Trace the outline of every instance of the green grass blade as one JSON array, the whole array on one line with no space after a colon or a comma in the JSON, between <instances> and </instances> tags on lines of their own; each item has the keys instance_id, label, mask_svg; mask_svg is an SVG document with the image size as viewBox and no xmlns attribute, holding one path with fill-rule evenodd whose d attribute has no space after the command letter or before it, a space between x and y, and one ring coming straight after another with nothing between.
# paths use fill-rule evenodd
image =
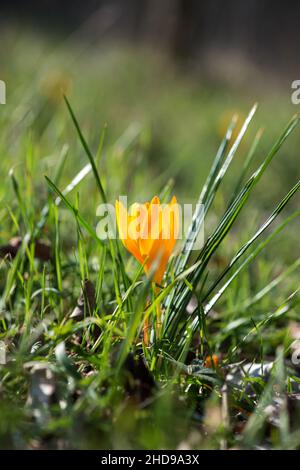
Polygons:
<instances>
[{"instance_id":1,"label":"green grass blade","mask_svg":"<svg viewBox=\"0 0 300 470\"><path fill-rule=\"evenodd\" d=\"M204 301L209 296L219 283L243 255L252 245L257 239L272 223L278 216L282 211L290 200L293 197L300 187L300 180L296 184L281 201L272 213L265 222L248 241L248 242L244 244L232 259L228 265L218 277L211 287L209 289L203 299Z\"/></svg>"},{"instance_id":2,"label":"green grass blade","mask_svg":"<svg viewBox=\"0 0 300 470\"><path fill-rule=\"evenodd\" d=\"M78 134L80 141L85 151L91 165L97 186L103 202L106 204L107 200L99 174L97 168L94 157L93 156L91 151L84 137L79 124L74 113L72 108L66 96L64 96L65 101L71 117L74 125Z\"/></svg>"},{"instance_id":3,"label":"green grass blade","mask_svg":"<svg viewBox=\"0 0 300 470\"><path fill-rule=\"evenodd\" d=\"M97 243L103 244L103 241L98 238L93 228L86 221L80 214L79 212L68 200L57 187L46 175L45 178L47 182L50 187L59 197L64 203L67 208L72 212L76 220L89 234L93 239L97 241Z\"/></svg>"}]
</instances>

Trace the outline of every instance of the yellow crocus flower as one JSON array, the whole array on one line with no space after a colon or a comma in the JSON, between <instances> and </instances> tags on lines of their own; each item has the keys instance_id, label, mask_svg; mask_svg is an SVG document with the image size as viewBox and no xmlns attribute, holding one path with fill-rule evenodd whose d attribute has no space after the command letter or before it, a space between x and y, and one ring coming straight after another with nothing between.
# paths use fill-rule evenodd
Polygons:
<instances>
[{"instance_id":1,"label":"yellow crocus flower","mask_svg":"<svg viewBox=\"0 0 300 470\"><path fill-rule=\"evenodd\" d=\"M156 195L150 203L134 203L129 213L120 201L116 201L116 216L120 237L125 247L144 267L146 274L154 269L153 278L155 283L160 284L166 270L167 264L176 243L179 231L179 209L175 195L169 204L162 205L159 199Z\"/></svg>"}]
</instances>

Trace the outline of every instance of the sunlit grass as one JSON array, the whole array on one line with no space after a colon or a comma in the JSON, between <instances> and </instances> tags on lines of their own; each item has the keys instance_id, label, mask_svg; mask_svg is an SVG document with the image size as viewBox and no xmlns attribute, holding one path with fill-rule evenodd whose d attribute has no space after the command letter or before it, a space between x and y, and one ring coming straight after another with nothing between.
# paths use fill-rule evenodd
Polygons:
<instances>
[{"instance_id":1,"label":"sunlit grass","mask_svg":"<svg viewBox=\"0 0 300 470\"><path fill-rule=\"evenodd\" d=\"M140 65L141 55L128 50L121 58L115 51L109 52L99 65L93 52L87 64L85 77L76 75L83 65L76 61L63 66L63 58L72 56L70 49L52 55L51 70L60 70L50 82L48 71L34 78L34 62L24 65L24 79L15 81L16 89L9 96L7 108L1 108L0 219L0 339L6 344L7 364L0 366L0 446L39 448L175 448L186 445L192 448L249 447L263 446L298 448L297 417L288 415L287 402L297 390L298 375L290 360L292 335L299 319L299 253L296 246L300 173L295 171L298 165L299 115L282 121L269 114L265 123L254 106L246 118L246 100L239 97L243 118L222 121L229 107L226 93L175 75L173 70L152 85L147 77L150 69L165 70L163 64L154 56L145 60L146 71ZM121 194L128 194L130 202L148 200L156 193L169 200L170 193L203 203L205 218L205 242L203 248L195 252L191 250L192 230L180 253L174 251L159 290L118 240L101 241L96 234L96 208L100 202L113 202ZM279 421L264 411L279 397L281 401ZM200 229L202 215L195 211L192 226ZM35 55L43 62L43 47L35 45ZM145 320L150 324L149 341L143 335ZM253 362L262 371L255 375L248 369ZM268 368L271 378L266 385L263 367ZM20 59L12 63L19 71L23 66ZM68 97L65 104L61 96L61 87ZM224 401L228 404L229 413L224 417ZM156 329L158 311L160 328Z\"/></svg>"}]
</instances>

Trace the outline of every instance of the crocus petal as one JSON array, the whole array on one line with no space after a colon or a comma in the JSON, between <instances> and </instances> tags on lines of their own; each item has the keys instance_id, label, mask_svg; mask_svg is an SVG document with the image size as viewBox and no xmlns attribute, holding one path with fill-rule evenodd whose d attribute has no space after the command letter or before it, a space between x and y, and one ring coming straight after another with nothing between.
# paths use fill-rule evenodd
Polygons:
<instances>
[{"instance_id":1,"label":"crocus petal","mask_svg":"<svg viewBox=\"0 0 300 470\"><path fill-rule=\"evenodd\" d=\"M155 235L155 230L153 233L153 226L156 222L157 215L161 209L159 197L155 196L150 203L147 204L147 217L144 218L143 224L141 228L141 236L139 241L139 245L140 251L142 256L147 256L151 250L154 240L159 237Z\"/></svg>"},{"instance_id":2,"label":"crocus petal","mask_svg":"<svg viewBox=\"0 0 300 470\"><path fill-rule=\"evenodd\" d=\"M142 265L144 261L139 251L138 242L128 236L128 227L130 223L130 217L127 212L127 211L123 205L120 201L116 201L116 216L120 237L124 245L129 252L130 252Z\"/></svg>"},{"instance_id":3,"label":"crocus petal","mask_svg":"<svg viewBox=\"0 0 300 470\"><path fill-rule=\"evenodd\" d=\"M174 195L169 205L164 208L163 215L163 229L162 227L163 234L163 238L165 246L166 251L168 252L170 257L173 250L177 240L179 232L179 210L176 197Z\"/></svg>"},{"instance_id":4,"label":"crocus petal","mask_svg":"<svg viewBox=\"0 0 300 470\"><path fill-rule=\"evenodd\" d=\"M166 250L164 242L160 237L158 240L154 240L153 244L149 253L146 265L149 272L154 264L158 263L154 275L154 281L159 284L160 284L163 277L170 254Z\"/></svg>"}]
</instances>

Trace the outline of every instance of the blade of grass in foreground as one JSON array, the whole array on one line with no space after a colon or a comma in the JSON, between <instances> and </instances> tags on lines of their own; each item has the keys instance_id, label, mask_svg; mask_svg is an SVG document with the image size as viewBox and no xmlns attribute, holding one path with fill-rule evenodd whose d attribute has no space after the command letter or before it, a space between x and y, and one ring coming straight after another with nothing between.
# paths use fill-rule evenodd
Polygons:
<instances>
[{"instance_id":1,"label":"blade of grass in foreground","mask_svg":"<svg viewBox=\"0 0 300 470\"><path fill-rule=\"evenodd\" d=\"M248 171L255 156L256 151L259 144L262 136L263 134L263 129L259 129L259 130L256 135L250 148L242 169L234 190L233 189L233 194L231 199L228 205L228 207L231 205L235 198L241 190L243 181Z\"/></svg>"},{"instance_id":2,"label":"blade of grass in foreground","mask_svg":"<svg viewBox=\"0 0 300 470\"><path fill-rule=\"evenodd\" d=\"M225 155L237 121L237 115L233 117L227 129L225 136L220 145L205 183L201 192L197 203L197 207L191 221L184 244L181 255L179 255L174 264L174 275L176 276L186 268L192 250L202 224L216 193L219 186L228 168L254 114L256 109L256 104L250 112L245 122L224 163ZM171 306L177 293L179 285L165 300L164 305L169 315ZM203 212L202 208L203 203L205 207Z\"/></svg>"},{"instance_id":3,"label":"blade of grass in foreground","mask_svg":"<svg viewBox=\"0 0 300 470\"><path fill-rule=\"evenodd\" d=\"M246 183L230 207L225 213L218 226L212 235L208 239L200 253L197 259L198 264L198 268L189 276L188 280L195 290L206 270L207 265L211 257L216 251L231 228L248 199L251 193L272 160L288 137L299 123L299 115L295 115L291 120L262 163ZM183 283L178 293L174 298L173 303L166 326L169 331L168 336L171 342L175 341L175 337L178 332L179 323L183 320L183 326L186 321L185 309L191 297L192 293L188 287Z\"/></svg>"},{"instance_id":4,"label":"blade of grass in foreground","mask_svg":"<svg viewBox=\"0 0 300 470\"><path fill-rule=\"evenodd\" d=\"M259 440L262 431L269 415L269 405L273 406L275 395L282 396L285 389L286 377L286 372L284 358L284 352L283 348L280 348L275 361L268 381L256 407L254 413L252 413L243 432L242 445L246 448L253 448ZM285 425L286 421L284 420L283 430L282 427L282 421L279 420L279 426L281 441L281 446L285 449L285 442L288 438L289 435L288 430L288 426ZM281 413L281 409L285 402L282 399L282 403L279 404L279 417Z\"/></svg>"},{"instance_id":5,"label":"blade of grass in foreground","mask_svg":"<svg viewBox=\"0 0 300 470\"><path fill-rule=\"evenodd\" d=\"M247 201L252 191L259 181L266 169L285 141L299 123L299 117L297 114L290 122L263 162L253 175L249 179L229 208L224 215L219 225L207 244L204 248L205 253L203 257L204 262L208 261L213 253L226 235L242 209Z\"/></svg>"},{"instance_id":6,"label":"blade of grass in foreground","mask_svg":"<svg viewBox=\"0 0 300 470\"><path fill-rule=\"evenodd\" d=\"M300 300L299 289L299 288L294 292L274 311L270 313L270 312L265 315L265 318L258 323L249 331L247 333L240 342L233 347L229 352L226 361L232 361L232 357L238 350L242 345L244 343L248 340L250 336L258 332L259 329L266 326L269 323L274 320L279 319L300 304Z\"/></svg>"},{"instance_id":7,"label":"blade of grass in foreground","mask_svg":"<svg viewBox=\"0 0 300 470\"><path fill-rule=\"evenodd\" d=\"M95 240L100 244L103 244L103 241L98 238L94 230L85 220L80 214L79 212L68 200L57 187L46 175L45 178L52 191L54 191L64 203L65 205L71 212L74 216L76 220L89 234Z\"/></svg>"},{"instance_id":8,"label":"blade of grass in foreground","mask_svg":"<svg viewBox=\"0 0 300 470\"><path fill-rule=\"evenodd\" d=\"M232 133L236 124L236 117L233 118L228 128L225 136L221 143L214 160L206 181L200 194L198 201L198 205L204 204L214 185L217 175L224 160L226 151L230 140L232 136ZM201 219L199 222L200 212L200 208L195 211L193 215L192 221L187 233L186 239L183 247L181 256L178 257L175 263L174 270L175 275L179 273L185 266L196 238L197 230L201 224Z\"/></svg>"},{"instance_id":9,"label":"blade of grass in foreground","mask_svg":"<svg viewBox=\"0 0 300 470\"><path fill-rule=\"evenodd\" d=\"M276 230L269 235L266 240L260 243L244 261L233 274L224 285L212 299L204 308L205 315L207 315L235 278L239 275L241 271L245 269L262 250L272 241L274 237L284 229L291 221L300 215L300 211L297 211L285 219ZM182 347L186 340L186 335L184 331L186 327L186 325L182 328L181 335L181 339L178 344ZM198 319L196 316L191 322L191 327L194 332L198 330Z\"/></svg>"},{"instance_id":10,"label":"blade of grass in foreground","mask_svg":"<svg viewBox=\"0 0 300 470\"><path fill-rule=\"evenodd\" d=\"M97 185L103 202L106 203L107 201L106 195L104 191L103 187L96 165L95 160L84 137L78 122L76 118L72 108L66 96L63 97L65 101L71 117L74 125L78 134L80 141L85 151L91 165L92 169L95 179Z\"/></svg>"},{"instance_id":11,"label":"blade of grass in foreground","mask_svg":"<svg viewBox=\"0 0 300 470\"><path fill-rule=\"evenodd\" d=\"M177 276L181 271L185 269L202 224L207 213L214 199L218 189L228 169L239 146L257 109L256 103L249 113L243 125L226 158L224 157L236 123L236 116L234 116L228 128L225 136L220 146L205 184L198 200L198 206L193 216L191 224L188 231L182 254L175 263L174 272ZM165 302L165 307L168 307L168 315L170 312L170 307L176 300L180 287L179 285L176 289ZM201 209L204 203L204 211Z\"/></svg>"},{"instance_id":12,"label":"blade of grass in foreground","mask_svg":"<svg viewBox=\"0 0 300 470\"><path fill-rule=\"evenodd\" d=\"M65 188L65 189L61 191L64 196L66 196L70 193L91 173L92 169L92 165L88 163L83 167L82 167ZM49 204L47 203L43 208L41 212L41 217L37 225L36 229L34 233L34 237L38 237L39 233L43 228L46 223L49 212ZM61 162L55 175L53 181L57 187L58 186L65 160L67 156L69 147L64 145L61 152ZM104 139L106 134L106 127L105 125L102 131L96 157L96 162L99 162L104 143ZM57 197L55 201L55 205L59 206L61 202L61 198ZM126 134L127 130L126 130L120 138L121 138ZM131 141L127 142L128 146L131 144ZM123 150L126 151L126 146Z\"/></svg>"},{"instance_id":13,"label":"blade of grass in foreground","mask_svg":"<svg viewBox=\"0 0 300 470\"><path fill-rule=\"evenodd\" d=\"M272 223L278 216L282 211L290 200L293 197L300 187L300 179L281 201L269 217L265 222L248 241L248 242L244 244L232 259L228 265L218 277L216 280L206 293L202 300L205 301L213 291L219 283L243 255L252 245L257 239Z\"/></svg>"},{"instance_id":14,"label":"blade of grass in foreground","mask_svg":"<svg viewBox=\"0 0 300 470\"><path fill-rule=\"evenodd\" d=\"M288 217L281 223L277 229L272 232L269 236L254 249L246 259L236 270L224 285L217 293L212 299L204 308L206 314L210 311L217 301L220 298L231 283L238 275L262 250L267 244L273 240L273 238L285 228L287 224L300 215L300 211L295 212L295 213Z\"/></svg>"},{"instance_id":15,"label":"blade of grass in foreground","mask_svg":"<svg viewBox=\"0 0 300 470\"><path fill-rule=\"evenodd\" d=\"M276 287L284 280L288 278L295 271L300 267L300 257L295 262L291 264L288 268L281 273L262 289L253 296L249 298L242 302L242 304L237 306L233 311L245 312L246 310L262 300L268 293Z\"/></svg>"},{"instance_id":16,"label":"blade of grass in foreground","mask_svg":"<svg viewBox=\"0 0 300 470\"><path fill-rule=\"evenodd\" d=\"M121 301L120 280L122 280L126 290L129 286L129 280L126 273L124 264L122 256L120 250L118 241L110 238L108 238L110 250L114 268L114 281L117 299L119 304L121 305ZM72 108L66 96L64 96L65 101L72 120L75 127L81 143L89 160L92 170L100 195L102 199L103 203L107 203L107 197L104 190L97 168L96 162L90 149L84 137L79 124L74 113ZM131 308L131 299L128 299L128 307ZM121 272L121 276L119 276L119 271ZM101 141L99 145L102 145Z\"/></svg>"},{"instance_id":17,"label":"blade of grass in foreground","mask_svg":"<svg viewBox=\"0 0 300 470\"><path fill-rule=\"evenodd\" d=\"M286 128L265 159L258 169L253 174L249 179L229 208L225 213L219 225L211 237L210 236L207 243L204 247L203 252L198 256L203 258L203 263L207 263L210 258L226 235L244 206L254 188L257 184L268 166L283 144L290 134L299 123L300 118L297 114L289 123Z\"/></svg>"}]
</instances>

